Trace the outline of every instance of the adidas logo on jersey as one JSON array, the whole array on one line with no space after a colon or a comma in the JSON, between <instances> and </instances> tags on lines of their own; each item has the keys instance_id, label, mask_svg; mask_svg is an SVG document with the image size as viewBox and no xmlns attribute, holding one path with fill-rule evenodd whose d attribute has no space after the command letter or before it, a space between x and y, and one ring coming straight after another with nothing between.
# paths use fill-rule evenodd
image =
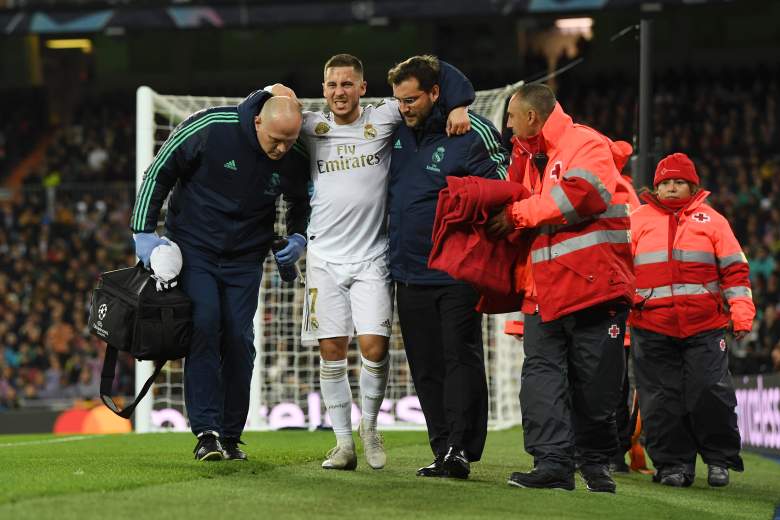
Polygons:
<instances>
[{"instance_id":1,"label":"adidas logo on jersey","mask_svg":"<svg viewBox=\"0 0 780 520\"><path fill-rule=\"evenodd\" d=\"M224 164L224 168L234 171L237 171L237 166L235 160L230 160Z\"/></svg>"},{"instance_id":2,"label":"adidas logo on jersey","mask_svg":"<svg viewBox=\"0 0 780 520\"><path fill-rule=\"evenodd\" d=\"M394 147L394 149L402 149L402 145L400 139L399 139L395 142Z\"/></svg>"}]
</instances>

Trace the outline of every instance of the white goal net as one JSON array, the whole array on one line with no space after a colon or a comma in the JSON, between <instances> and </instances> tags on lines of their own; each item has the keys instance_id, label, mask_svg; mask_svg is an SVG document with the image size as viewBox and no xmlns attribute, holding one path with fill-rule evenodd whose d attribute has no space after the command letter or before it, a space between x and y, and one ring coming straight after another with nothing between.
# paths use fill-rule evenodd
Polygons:
<instances>
[{"instance_id":1,"label":"white goal net","mask_svg":"<svg viewBox=\"0 0 780 520\"><path fill-rule=\"evenodd\" d=\"M317 348L302 347L300 337L304 290L300 283L282 284L271 255L264 262L258 309L255 319L255 345L257 353L252 381L250 408L247 430L291 428L317 429L330 426L319 393L319 354ZM520 343L502 332L509 315L483 317L483 338L490 399L490 428L504 428L520 423L520 414L518 396L523 355ZM136 153L136 190L140 187L143 174L156 152L177 124L194 112L212 106L238 104L242 98L161 95L146 86L137 90ZM170 430L188 430L184 400L182 362L169 362L153 386L149 396L140 403L135 412L135 429L139 432ZM411 378L396 316L391 337L391 374L379 421L381 428L424 428L424 420ZM470 110L489 118L500 130L507 99L515 85L479 92ZM353 403L358 403L357 386L359 366L359 351L353 341L349 351L350 381L353 391ZM136 385L137 391L152 371L152 362L136 363ZM325 105L323 99L301 99L306 110L321 110ZM278 204L277 233L284 234L282 201ZM353 404L353 424L358 424L359 408ZM363 98L363 104L376 103L381 98ZM305 273L305 258L299 264Z\"/></svg>"}]
</instances>

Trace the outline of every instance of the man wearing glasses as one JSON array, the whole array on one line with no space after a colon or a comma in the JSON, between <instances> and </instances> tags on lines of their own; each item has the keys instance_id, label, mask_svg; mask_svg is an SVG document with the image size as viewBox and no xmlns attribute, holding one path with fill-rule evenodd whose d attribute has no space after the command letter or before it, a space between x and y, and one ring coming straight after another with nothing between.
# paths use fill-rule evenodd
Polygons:
<instances>
[{"instance_id":1,"label":"man wearing glasses","mask_svg":"<svg viewBox=\"0 0 780 520\"><path fill-rule=\"evenodd\" d=\"M426 420L434 461L416 472L418 476L468 478L471 463L481 458L487 431L488 397L482 343L481 314L475 311L479 295L470 285L455 280L443 272L427 268L427 264L432 245L431 237L439 191L446 186L446 177L471 175L505 180L509 154L501 147L499 133L487 119L470 113L471 130L463 135L447 138L446 114L440 105L439 60L432 56L415 56L393 67L387 75L405 123L394 133L388 198L390 247L389 254L391 275L396 284L397 305L404 343L415 386Z\"/></svg>"}]
</instances>

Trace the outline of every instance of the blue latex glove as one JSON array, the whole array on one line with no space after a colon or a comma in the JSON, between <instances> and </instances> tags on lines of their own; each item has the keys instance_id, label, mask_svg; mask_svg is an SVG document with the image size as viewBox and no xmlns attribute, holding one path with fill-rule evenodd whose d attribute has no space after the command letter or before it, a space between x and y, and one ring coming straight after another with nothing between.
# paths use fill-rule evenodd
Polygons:
<instances>
[{"instance_id":1,"label":"blue latex glove","mask_svg":"<svg viewBox=\"0 0 780 520\"><path fill-rule=\"evenodd\" d=\"M136 256L143 262L144 266L148 269L150 265L150 258L153 251L157 246L162 245L169 246L168 242L158 237L156 233L138 233L133 235L135 242L135 246Z\"/></svg>"},{"instance_id":2,"label":"blue latex glove","mask_svg":"<svg viewBox=\"0 0 780 520\"><path fill-rule=\"evenodd\" d=\"M300 258L306 246L306 239L298 233L285 237L289 244L274 255L276 259L280 264L285 265L293 264Z\"/></svg>"}]
</instances>

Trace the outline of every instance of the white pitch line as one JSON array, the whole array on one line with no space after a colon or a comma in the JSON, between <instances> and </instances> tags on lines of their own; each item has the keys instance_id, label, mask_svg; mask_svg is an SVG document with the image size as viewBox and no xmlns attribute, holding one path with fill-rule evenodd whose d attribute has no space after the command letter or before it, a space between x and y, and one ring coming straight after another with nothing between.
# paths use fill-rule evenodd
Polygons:
<instances>
[{"instance_id":1,"label":"white pitch line","mask_svg":"<svg viewBox=\"0 0 780 520\"><path fill-rule=\"evenodd\" d=\"M86 435L84 436L76 436L72 437L56 438L34 441L27 441L12 443L0 443L0 448L8 447L23 446L47 444L51 444L85 440L103 437L106 435Z\"/></svg>"}]
</instances>

